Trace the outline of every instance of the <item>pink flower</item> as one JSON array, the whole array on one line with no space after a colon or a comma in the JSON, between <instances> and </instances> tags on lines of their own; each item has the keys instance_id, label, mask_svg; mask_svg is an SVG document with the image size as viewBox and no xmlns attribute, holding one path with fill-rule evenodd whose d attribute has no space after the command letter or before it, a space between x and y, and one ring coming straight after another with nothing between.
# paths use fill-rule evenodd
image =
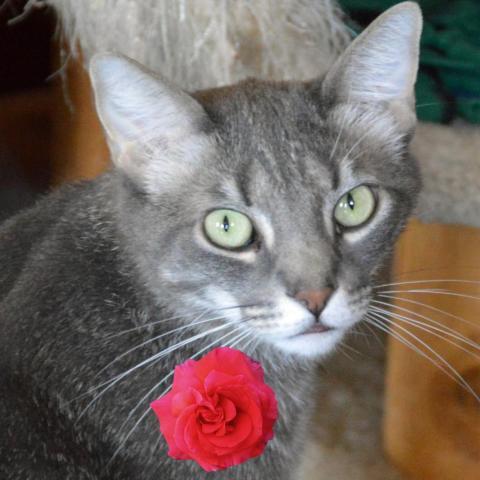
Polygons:
<instances>
[{"instance_id":1,"label":"pink flower","mask_svg":"<svg viewBox=\"0 0 480 480\"><path fill-rule=\"evenodd\" d=\"M239 350L223 347L212 350L199 361L189 360L175 368L173 386L169 393L154 401L151 406L160 421L160 429L169 446L169 456L176 459L195 461L207 471L221 470L241 463L262 453L267 443L273 436L273 427L277 417L277 404L274 392L264 381L263 368Z\"/></svg>"}]
</instances>

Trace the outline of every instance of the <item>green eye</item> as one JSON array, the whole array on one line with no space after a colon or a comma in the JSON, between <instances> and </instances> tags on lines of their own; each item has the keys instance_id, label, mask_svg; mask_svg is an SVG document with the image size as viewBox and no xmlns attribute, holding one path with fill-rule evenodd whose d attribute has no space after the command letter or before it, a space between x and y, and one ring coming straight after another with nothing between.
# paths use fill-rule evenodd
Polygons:
<instances>
[{"instance_id":1,"label":"green eye","mask_svg":"<svg viewBox=\"0 0 480 480\"><path fill-rule=\"evenodd\" d=\"M222 248L234 250L247 246L251 242L254 230L250 219L245 215L234 210L222 209L211 211L204 220L204 230L206 235L212 243Z\"/></svg>"},{"instance_id":2,"label":"green eye","mask_svg":"<svg viewBox=\"0 0 480 480\"><path fill-rule=\"evenodd\" d=\"M341 225L345 227L356 227L365 223L372 215L375 209L376 199L371 189L364 185L362 185L351 190L340 199L335 208L334 213L335 220Z\"/></svg>"}]
</instances>

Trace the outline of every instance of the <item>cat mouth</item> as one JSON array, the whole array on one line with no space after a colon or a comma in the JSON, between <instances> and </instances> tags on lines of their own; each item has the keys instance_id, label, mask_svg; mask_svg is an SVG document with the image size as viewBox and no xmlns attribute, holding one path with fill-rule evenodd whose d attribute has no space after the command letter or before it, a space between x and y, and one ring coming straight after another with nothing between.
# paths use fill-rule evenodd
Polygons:
<instances>
[{"instance_id":1,"label":"cat mouth","mask_svg":"<svg viewBox=\"0 0 480 480\"><path fill-rule=\"evenodd\" d=\"M334 330L334 328L332 327L327 326L321 322L316 322L316 323L312 325L302 332L301 331L300 335L313 334L325 333Z\"/></svg>"}]
</instances>

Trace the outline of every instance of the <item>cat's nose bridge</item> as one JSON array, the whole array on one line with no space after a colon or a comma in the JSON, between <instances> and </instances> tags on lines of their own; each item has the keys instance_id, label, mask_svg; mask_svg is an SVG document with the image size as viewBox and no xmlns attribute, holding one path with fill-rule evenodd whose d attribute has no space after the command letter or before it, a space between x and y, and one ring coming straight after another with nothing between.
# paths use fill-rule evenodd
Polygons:
<instances>
[{"instance_id":1,"label":"cat's nose bridge","mask_svg":"<svg viewBox=\"0 0 480 480\"><path fill-rule=\"evenodd\" d=\"M322 242L316 241L317 242L296 241L293 240L285 244L285 248L277 255L277 269L286 288L289 292L310 291L315 291L324 287L322 286L333 284L332 273L334 269L335 258L335 254L331 248Z\"/></svg>"}]
</instances>

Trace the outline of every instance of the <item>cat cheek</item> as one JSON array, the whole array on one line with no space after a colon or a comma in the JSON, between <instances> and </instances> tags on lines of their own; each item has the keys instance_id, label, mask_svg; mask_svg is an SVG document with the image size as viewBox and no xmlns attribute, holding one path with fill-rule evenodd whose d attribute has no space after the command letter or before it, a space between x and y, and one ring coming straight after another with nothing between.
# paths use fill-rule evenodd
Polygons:
<instances>
[{"instance_id":1,"label":"cat cheek","mask_svg":"<svg viewBox=\"0 0 480 480\"><path fill-rule=\"evenodd\" d=\"M349 301L349 297L343 289L339 289L331 298L321 316L322 323L329 327L341 329L346 329L351 327L362 319L365 313L368 302L361 301L357 302L353 302Z\"/></svg>"}]
</instances>

